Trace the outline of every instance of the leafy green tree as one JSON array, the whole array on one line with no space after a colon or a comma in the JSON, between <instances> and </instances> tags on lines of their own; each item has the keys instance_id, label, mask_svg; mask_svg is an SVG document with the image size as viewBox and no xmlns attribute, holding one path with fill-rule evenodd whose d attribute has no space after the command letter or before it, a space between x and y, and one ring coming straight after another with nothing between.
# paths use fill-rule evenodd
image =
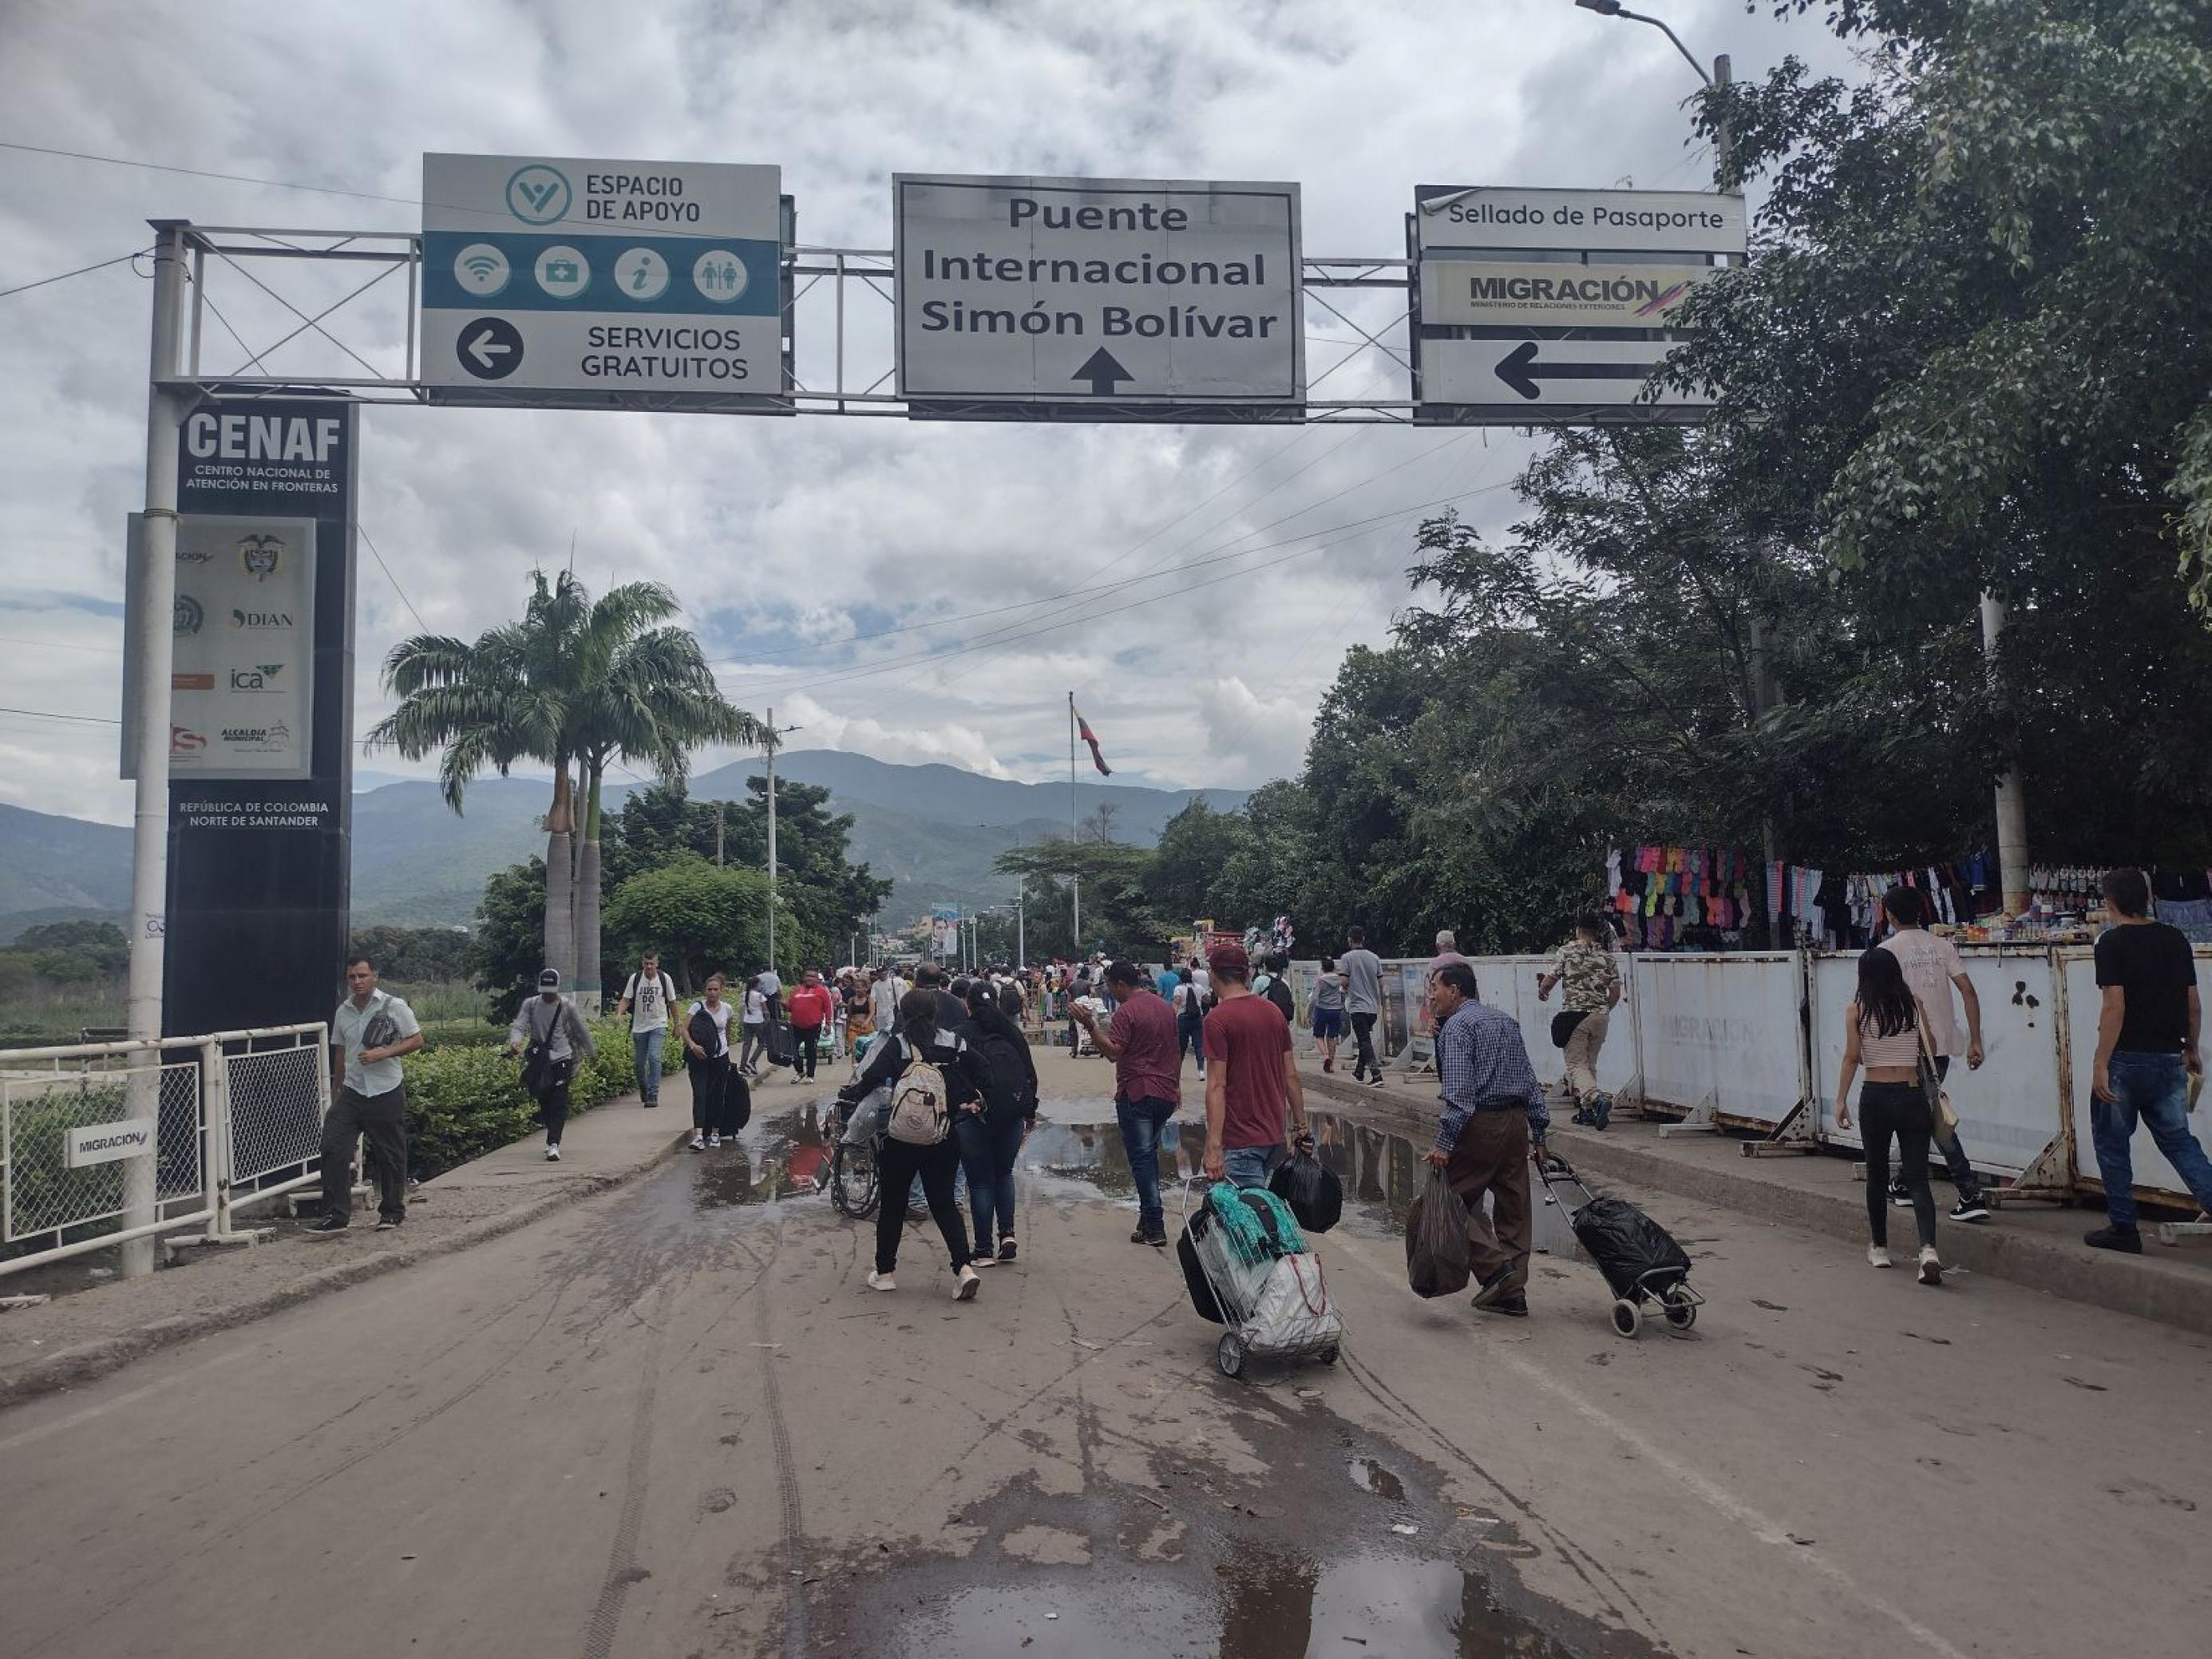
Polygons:
<instances>
[{"instance_id":1,"label":"leafy green tree","mask_svg":"<svg viewBox=\"0 0 2212 1659\"><path fill-rule=\"evenodd\" d=\"M1217 811L1201 799L1194 799L1166 823L1154 848L1145 885L1149 903L1158 915L1186 926L1197 918L1216 916L1222 907L1215 901L1224 869L1243 848L1249 835L1249 820L1240 813Z\"/></svg>"},{"instance_id":2,"label":"leafy green tree","mask_svg":"<svg viewBox=\"0 0 2212 1659\"><path fill-rule=\"evenodd\" d=\"M543 859L535 857L491 876L480 902L468 960L472 982L492 996L487 1017L497 1023L510 1021L522 1000L534 994L537 976L544 966L544 914L547 883Z\"/></svg>"},{"instance_id":3,"label":"leafy green tree","mask_svg":"<svg viewBox=\"0 0 2212 1659\"><path fill-rule=\"evenodd\" d=\"M1110 952L1146 956L1160 954L1175 927L1152 906L1146 887L1152 856L1147 850L1110 842L1070 842L1048 840L1002 852L994 861L999 871L1024 878L1025 891L1037 877L1057 887L1068 874L1080 878L1084 933L1076 948L1085 951L1103 946ZM1053 939L1049 918L1031 911L1031 955L1048 948L1038 941ZM1063 911L1067 927L1073 925L1072 905ZM1055 894L1049 902L1055 909L1065 901Z\"/></svg>"},{"instance_id":4,"label":"leafy green tree","mask_svg":"<svg viewBox=\"0 0 2212 1659\"><path fill-rule=\"evenodd\" d=\"M415 984L451 981L467 977L471 971L471 938L467 931L453 927L377 926L353 930L349 936L349 953L368 955L385 980Z\"/></svg>"},{"instance_id":5,"label":"leafy green tree","mask_svg":"<svg viewBox=\"0 0 2212 1659\"><path fill-rule=\"evenodd\" d=\"M680 854L662 865L630 876L616 889L605 912L608 931L628 955L655 947L683 988L695 991L710 973L720 971L733 979L766 960L767 891L765 872L735 866L718 866L691 854Z\"/></svg>"},{"instance_id":6,"label":"leafy green tree","mask_svg":"<svg viewBox=\"0 0 2212 1659\"><path fill-rule=\"evenodd\" d=\"M41 958L52 958L60 971L40 970L46 977L80 981L120 977L128 971L129 944L121 928L110 922L79 920L39 924L21 930L12 948L16 951Z\"/></svg>"}]
</instances>

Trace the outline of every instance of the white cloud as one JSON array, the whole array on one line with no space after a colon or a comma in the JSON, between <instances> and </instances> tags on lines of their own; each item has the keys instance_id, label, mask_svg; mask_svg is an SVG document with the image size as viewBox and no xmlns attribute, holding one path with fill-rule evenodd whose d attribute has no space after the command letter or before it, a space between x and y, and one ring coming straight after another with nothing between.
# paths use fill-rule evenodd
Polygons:
<instances>
[{"instance_id":1,"label":"white cloud","mask_svg":"<svg viewBox=\"0 0 2212 1659\"><path fill-rule=\"evenodd\" d=\"M375 668L416 623L468 636L513 613L532 564L574 562L589 582L667 580L745 707L807 710L808 739L1033 777L1065 764L1065 694L1075 691L1121 774L1182 785L1250 786L1296 765L1310 716L1346 646L1385 638L1421 504L1455 495L1470 520L1502 526L1525 439L1389 427L1273 428L1018 426L374 407L365 413L361 517L412 608L364 555L357 616L359 729L384 712ZM66 149L411 198L424 149L779 161L805 244L884 247L893 171L1023 172L1297 179L1313 256L1395 253L1416 181L1684 185L1686 71L1657 30L1601 21L1560 0L1382 0L1352 9L1324 0L1133 0L1106 10L1079 0L987 8L929 0L606 7L592 0L201 4L186 11L87 0L14 9L0 29L0 94L10 135ZM82 606L120 599L122 521L143 491L146 283L125 264L0 301L10 366L0 390L0 635L33 641L0 647L0 706L106 714L117 703L114 655L120 625ZM143 246L146 220L410 230L412 206L9 153L0 168L0 289ZM107 730L1 716L0 797L120 821L129 813ZM1790 51L1848 67L1816 22L1783 27L1729 0L1680 0L1669 20L1701 52L1731 51L1741 77ZM395 280L331 319L374 362L398 362L404 296ZM265 344L297 321L218 264L208 288L246 338ZM870 378L888 362L890 308L854 293L852 354ZM799 373L814 385L831 375L826 289L801 305ZM1322 396L1372 396L1395 375L1370 350L1320 383ZM1309 371L1317 378L1357 337L1313 307ZM1403 308L1394 294L1331 296L1376 329ZM211 320L203 346L216 372L244 356ZM270 361L296 372L331 353L307 337ZM320 305L343 274L291 269Z\"/></svg>"}]
</instances>

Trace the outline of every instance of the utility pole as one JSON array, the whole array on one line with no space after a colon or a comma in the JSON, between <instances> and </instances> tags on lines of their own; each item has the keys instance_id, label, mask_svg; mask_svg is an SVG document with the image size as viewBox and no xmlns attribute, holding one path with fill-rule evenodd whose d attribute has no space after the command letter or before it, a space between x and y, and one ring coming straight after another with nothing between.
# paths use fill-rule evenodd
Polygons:
<instances>
[{"instance_id":1,"label":"utility pole","mask_svg":"<svg viewBox=\"0 0 2212 1659\"><path fill-rule=\"evenodd\" d=\"M1071 848L1073 853L1079 838L1077 813L1076 730L1076 713L1071 690L1067 696L1070 772ZM1080 921L1080 884L1079 870L1072 872L1073 931L1072 959L1079 960L1083 957Z\"/></svg>"},{"instance_id":2,"label":"utility pole","mask_svg":"<svg viewBox=\"0 0 2212 1659\"><path fill-rule=\"evenodd\" d=\"M767 948L769 969L773 972L775 963L775 921L777 884L777 838L775 776L775 756L776 736L772 705L768 710L766 780L767 867L768 891Z\"/></svg>"},{"instance_id":3,"label":"utility pole","mask_svg":"<svg viewBox=\"0 0 2212 1659\"><path fill-rule=\"evenodd\" d=\"M715 863L718 868L725 865L725 803L718 799L714 804L715 816Z\"/></svg>"},{"instance_id":4,"label":"utility pole","mask_svg":"<svg viewBox=\"0 0 2212 1659\"><path fill-rule=\"evenodd\" d=\"M2024 915L2029 908L2028 852L2024 790L2016 764L1999 776L1995 785L1995 812L1997 832L1998 874L2003 911L2008 916ZM1992 592L1985 591L1980 595L1979 606L1986 672L1993 684L1997 676L2000 643L2007 620L2007 606Z\"/></svg>"}]
</instances>

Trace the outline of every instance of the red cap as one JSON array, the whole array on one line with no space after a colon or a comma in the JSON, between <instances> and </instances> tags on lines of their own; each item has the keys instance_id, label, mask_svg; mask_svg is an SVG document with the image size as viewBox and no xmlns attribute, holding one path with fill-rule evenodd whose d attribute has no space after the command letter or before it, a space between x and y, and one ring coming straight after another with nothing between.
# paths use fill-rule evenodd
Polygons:
<instances>
[{"instance_id":1,"label":"red cap","mask_svg":"<svg viewBox=\"0 0 2212 1659\"><path fill-rule=\"evenodd\" d=\"M1213 971L1228 973L1232 977L1248 976L1250 972L1250 962L1249 954L1242 945L1232 943L1213 945L1207 952L1208 967Z\"/></svg>"}]
</instances>

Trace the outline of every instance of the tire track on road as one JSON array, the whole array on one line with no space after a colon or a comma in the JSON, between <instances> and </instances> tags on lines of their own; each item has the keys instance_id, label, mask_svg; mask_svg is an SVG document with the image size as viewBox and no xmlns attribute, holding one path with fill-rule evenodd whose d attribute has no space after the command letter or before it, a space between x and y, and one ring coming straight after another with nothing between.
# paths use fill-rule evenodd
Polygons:
<instances>
[{"instance_id":1,"label":"tire track on road","mask_svg":"<svg viewBox=\"0 0 2212 1659\"><path fill-rule=\"evenodd\" d=\"M667 1334L669 1303L673 1299L665 1289L655 1288L653 1314L644 1320L649 1334L641 1363L641 1382L634 1407L622 1505L600 1592L587 1624L584 1650L586 1659L609 1659L630 1585L650 1575L636 1565L636 1548L650 1478L649 1464L661 1357Z\"/></svg>"}]
</instances>

